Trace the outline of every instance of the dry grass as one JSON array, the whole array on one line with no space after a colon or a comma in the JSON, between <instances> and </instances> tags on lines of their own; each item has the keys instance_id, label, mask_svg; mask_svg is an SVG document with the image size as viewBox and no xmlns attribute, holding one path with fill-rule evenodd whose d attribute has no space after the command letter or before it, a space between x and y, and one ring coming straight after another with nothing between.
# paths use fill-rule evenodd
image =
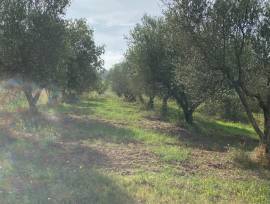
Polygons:
<instances>
[{"instance_id":1,"label":"dry grass","mask_svg":"<svg viewBox=\"0 0 270 204\"><path fill-rule=\"evenodd\" d=\"M256 148L252 153L251 156L252 161L258 164L259 165L260 165L267 168L267 167L270 168L270 156L268 148L266 145L261 145L257 147Z\"/></svg>"}]
</instances>

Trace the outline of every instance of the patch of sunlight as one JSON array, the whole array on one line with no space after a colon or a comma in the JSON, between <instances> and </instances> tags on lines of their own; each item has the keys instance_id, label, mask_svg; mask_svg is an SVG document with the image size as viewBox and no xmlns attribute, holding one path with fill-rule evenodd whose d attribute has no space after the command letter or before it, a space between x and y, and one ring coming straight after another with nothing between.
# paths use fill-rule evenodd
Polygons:
<instances>
[{"instance_id":1,"label":"patch of sunlight","mask_svg":"<svg viewBox=\"0 0 270 204\"><path fill-rule=\"evenodd\" d=\"M179 162L184 161L188 159L190 154L190 150L186 148L179 146L170 146L166 145L168 146L163 146L155 147L153 150L153 152L159 156L163 161L170 162Z\"/></svg>"},{"instance_id":2,"label":"patch of sunlight","mask_svg":"<svg viewBox=\"0 0 270 204\"><path fill-rule=\"evenodd\" d=\"M173 143L177 143L177 139L168 135L163 134L148 130L146 130L139 128L131 128L134 133L134 138L135 138L140 141L142 141L147 144L160 144Z\"/></svg>"}]
</instances>

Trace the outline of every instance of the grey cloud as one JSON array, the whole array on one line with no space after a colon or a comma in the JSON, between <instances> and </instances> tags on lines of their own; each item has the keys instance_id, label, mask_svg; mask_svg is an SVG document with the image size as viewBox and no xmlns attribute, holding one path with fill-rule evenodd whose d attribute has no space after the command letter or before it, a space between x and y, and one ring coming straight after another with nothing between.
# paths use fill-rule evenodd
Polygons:
<instances>
[{"instance_id":1,"label":"grey cloud","mask_svg":"<svg viewBox=\"0 0 270 204\"><path fill-rule=\"evenodd\" d=\"M69 18L84 18L88 21L90 26L95 30L95 39L99 45L105 45L106 49L106 53L104 56L105 66L108 70L114 63L118 63L126 48L126 42L123 36L128 34L130 29L137 23L138 23L144 14L147 13L156 16L161 14L160 4L161 4L159 0L139 0L135 1L131 0L73 0L71 6L67 12Z\"/></svg>"}]
</instances>

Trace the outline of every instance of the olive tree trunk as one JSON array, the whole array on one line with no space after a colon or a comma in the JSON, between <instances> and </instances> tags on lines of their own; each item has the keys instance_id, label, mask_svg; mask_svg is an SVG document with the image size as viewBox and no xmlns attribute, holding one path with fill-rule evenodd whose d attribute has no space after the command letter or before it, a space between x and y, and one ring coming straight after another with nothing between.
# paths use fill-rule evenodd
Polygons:
<instances>
[{"instance_id":1,"label":"olive tree trunk","mask_svg":"<svg viewBox=\"0 0 270 204\"><path fill-rule=\"evenodd\" d=\"M267 152L269 151L270 145L270 110L265 110L264 113L264 134L262 139L262 143L267 145L268 147Z\"/></svg>"},{"instance_id":2,"label":"olive tree trunk","mask_svg":"<svg viewBox=\"0 0 270 204\"><path fill-rule=\"evenodd\" d=\"M140 102L140 103L145 104L145 102L143 97L140 93L138 96L138 98Z\"/></svg>"},{"instance_id":3,"label":"olive tree trunk","mask_svg":"<svg viewBox=\"0 0 270 204\"><path fill-rule=\"evenodd\" d=\"M239 87L235 86L235 89L243 105L248 117L251 124L255 131L259 137L261 145L265 145L267 149L266 148L266 152L269 152L270 142L270 100L265 106L262 101L258 100L260 108L263 110L264 120L264 130L262 131L254 116L250 106L248 102L247 97L244 91Z\"/></svg>"},{"instance_id":4,"label":"olive tree trunk","mask_svg":"<svg viewBox=\"0 0 270 204\"><path fill-rule=\"evenodd\" d=\"M183 111L185 120L188 124L193 125L194 120L193 118L193 114L196 109L197 108L199 104L197 105L193 104L189 102L186 95L183 92L179 94L175 94L174 97L178 105L179 109L182 109Z\"/></svg>"},{"instance_id":5,"label":"olive tree trunk","mask_svg":"<svg viewBox=\"0 0 270 204\"><path fill-rule=\"evenodd\" d=\"M169 97L168 96L164 96L162 102L161 114L163 118L164 117L167 116L168 112L168 103Z\"/></svg>"},{"instance_id":6,"label":"olive tree trunk","mask_svg":"<svg viewBox=\"0 0 270 204\"><path fill-rule=\"evenodd\" d=\"M187 110L183 109L185 118L185 120L188 124L192 125L194 121L193 116L193 112L195 112L191 110Z\"/></svg>"},{"instance_id":7,"label":"olive tree trunk","mask_svg":"<svg viewBox=\"0 0 270 204\"><path fill-rule=\"evenodd\" d=\"M148 106L147 104L148 109L153 110L154 108L154 102L155 96L149 96Z\"/></svg>"},{"instance_id":8,"label":"olive tree trunk","mask_svg":"<svg viewBox=\"0 0 270 204\"><path fill-rule=\"evenodd\" d=\"M29 106L29 110L34 113L38 112L37 105L37 103L39 99L41 94L41 90L38 90L34 95L32 87L24 87L24 89L23 90L27 100Z\"/></svg>"}]
</instances>

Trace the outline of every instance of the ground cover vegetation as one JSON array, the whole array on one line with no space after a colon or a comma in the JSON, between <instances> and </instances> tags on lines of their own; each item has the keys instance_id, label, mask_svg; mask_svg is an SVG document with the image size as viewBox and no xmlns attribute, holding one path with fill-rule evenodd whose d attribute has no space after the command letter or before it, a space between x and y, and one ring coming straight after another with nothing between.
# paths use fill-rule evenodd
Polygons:
<instances>
[{"instance_id":1,"label":"ground cover vegetation","mask_svg":"<svg viewBox=\"0 0 270 204\"><path fill-rule=\"evenodd\" d=\"M1 75L0 98L0 203L6 204L67 203L116 203L241 203L268 204L270 200L270 158L269 154L270 136L270 20L270 5L268 1L260 0L163 0L163 15L159 17L143 16L141 21L132 29L127 37L128 48L123 61L108 71L104 70L102 56L105 50L103 46L96 45L94 38L94 30L89 27L87 21L82 19L67 20L65 14L70 4L70 0L1 0L0 5L0 71Z\"/></svg>"}]
</instances>

